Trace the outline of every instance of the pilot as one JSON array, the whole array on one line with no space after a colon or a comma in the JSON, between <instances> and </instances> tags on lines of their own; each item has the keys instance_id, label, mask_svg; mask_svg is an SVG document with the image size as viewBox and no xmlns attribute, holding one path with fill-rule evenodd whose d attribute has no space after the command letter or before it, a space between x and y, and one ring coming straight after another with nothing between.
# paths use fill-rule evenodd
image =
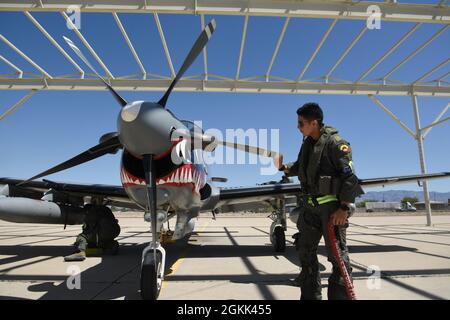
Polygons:
<instances>
[{"instance_id":1,"label":"pilot","mask_svg":"<svg viewBox=\"0 0 450 320\"><path fill-rule=\"evenodd\" d=\"M282 154L275 159L275 166L287 176L298 176L303 196L298 209L300 213L296 224L299 232L296 236L296 247L299 255L301 271L297 280L300 287L302 300L318 300L322 299L319 265L317 254L318 244L324 235L328 259L332 264L332 272L328 281L328 299L348 299L342 277L339 270L337 257L333 256L327 234L327 225L329 221L333 223L340 254L350 276L352 270L350 263L346 241L346 230L350 213L350 204L354 203L355 198L364 193L355 174L352 161L352 151L349 143L338 135L338 131L334 128L323 124L323 112L317 103L306 103L297 110L298 120L298 127L304 137L297 161L284 165Z\"/></svg>"},{"instance_id":2,"label":"pilot","mask_svg":"<svg viewBox=\"0 0 450 320\"><path fill-rule=\"evenodd\" d=\"M96 199L90 204L86 204L87 212L81 233L77 236L75 244L75 252L68 256L64 257L64 261L85 261L87 248L92 248L101 249L103 254L116 254L118 250L119 244L115 239L120 233L120 227L111 210L97 201Z\"/></svg>"}]
</instances>

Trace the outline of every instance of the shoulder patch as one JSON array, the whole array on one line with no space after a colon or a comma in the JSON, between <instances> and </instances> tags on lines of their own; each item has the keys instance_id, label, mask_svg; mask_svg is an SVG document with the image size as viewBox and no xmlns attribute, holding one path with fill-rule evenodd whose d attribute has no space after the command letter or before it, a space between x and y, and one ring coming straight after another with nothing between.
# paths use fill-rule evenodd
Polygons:
<instances>
[{"instance_id":1,"label":"shoulder patch","mask_svg":"<svg viewBox=\"0 0 450 320\"><path fill-rule=\"evenodd\" d=\"M347 154L351 152L351 147L347 144L341 144L339 147L339 149L343 152L347 153Z\"/></svg>"}]
</instances>

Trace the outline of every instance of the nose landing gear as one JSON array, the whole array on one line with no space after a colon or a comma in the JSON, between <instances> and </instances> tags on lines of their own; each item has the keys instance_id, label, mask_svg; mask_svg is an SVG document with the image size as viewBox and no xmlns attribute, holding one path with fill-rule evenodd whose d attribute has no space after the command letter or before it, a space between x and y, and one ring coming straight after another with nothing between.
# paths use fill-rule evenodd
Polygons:
<instances>
[{"instance_id":1,"label":"nose landing gear","mask_svg":"<svg viewBox=\"0 0 450 320\"><path fill-rule=\"evenodd\" d=\"M160 293L164 277L165 265L166 253L164 248L158 243L155 249L152 244L151 244L145 248L142 254L141 273L140 285L141 289L141 295L142 299L147 300L156 300ZM156 254L153 252L156 251Z\"/></svg>"}]
</instances>

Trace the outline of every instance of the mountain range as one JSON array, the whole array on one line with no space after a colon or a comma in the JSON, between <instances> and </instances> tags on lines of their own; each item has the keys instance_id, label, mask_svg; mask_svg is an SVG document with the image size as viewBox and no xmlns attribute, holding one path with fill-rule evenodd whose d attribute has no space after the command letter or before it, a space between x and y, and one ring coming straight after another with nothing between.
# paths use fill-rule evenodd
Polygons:
<instances>
[{"instance_id":1,"label":"mountain range","mask_svg":"<svg viewBox=\"0 0 450 320\"><path fill-rule=\"evenodd\" d=\"M422 191L395 190L389 190L385 191L371 191L367 192L362 196L357 198L355 202L360 202L366 200L374 200L379 201L392 202L401 201L405 197L415 197L419 199L419 201L424 201L424 196ZM430 201L445 202L447 203L450 198L450 192L438 192L430 191Z\"/></svg>"}]
</instances>

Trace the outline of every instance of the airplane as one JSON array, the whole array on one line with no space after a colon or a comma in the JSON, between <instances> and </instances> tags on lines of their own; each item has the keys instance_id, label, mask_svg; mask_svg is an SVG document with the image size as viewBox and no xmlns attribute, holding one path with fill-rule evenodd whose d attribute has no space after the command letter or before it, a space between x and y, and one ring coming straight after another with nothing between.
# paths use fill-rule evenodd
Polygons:
<instances>
[{"instance_id":1,"label":"airplane","mask_svg":"<svg viewBox=\"0 0 450 320\"><path fill-rule=\"evenodd\" d=\"M207 164L202 160L202 152L210 152L220 145L262 156L275 158L279 153L250 145L223 141L207 135L191 121L180 120L166 106L169 97L176 84L206 45L214 32L216 25L213 19L200 34L166 92L158 102L136 101L129 103L95 70L77 46L69 38L63 38L77 55L104 84L121 106L117 121L117 132L107 133L100 137L98 144L68 160L26 180L7 178L0 178L0 219L20 223L51 223L68 225L82 224L87 213L86 205L96 199L105 205L137 209L145 212L144 219L150 223L152 240L142 253L140 280L141 295L143 299L154 300L158 298L164 277L166 252L160 240L163 233L163 224L176 216L176 222L172 240L180 239L193 232L196 218L200 212L215 212L221 206L252 202L266 202L272 206L274 212L270 217L273 221L270 227L270 239L277 253L285 250L285 231L287 230L285 196L301 195L301 185L294 183L280 183L244 188L217 188L210 182L224 182L223 178L208 178ZM122 148L120 171L121 186L56 182L48 180L34 181L45 176L71 168L108 154L116 154ZM368 187L450 177L450 172L432 174L403 176L360 180L360 185ZM295 223L297 219L295 209L288 217Z\"/></svg>"}]
</instances>

